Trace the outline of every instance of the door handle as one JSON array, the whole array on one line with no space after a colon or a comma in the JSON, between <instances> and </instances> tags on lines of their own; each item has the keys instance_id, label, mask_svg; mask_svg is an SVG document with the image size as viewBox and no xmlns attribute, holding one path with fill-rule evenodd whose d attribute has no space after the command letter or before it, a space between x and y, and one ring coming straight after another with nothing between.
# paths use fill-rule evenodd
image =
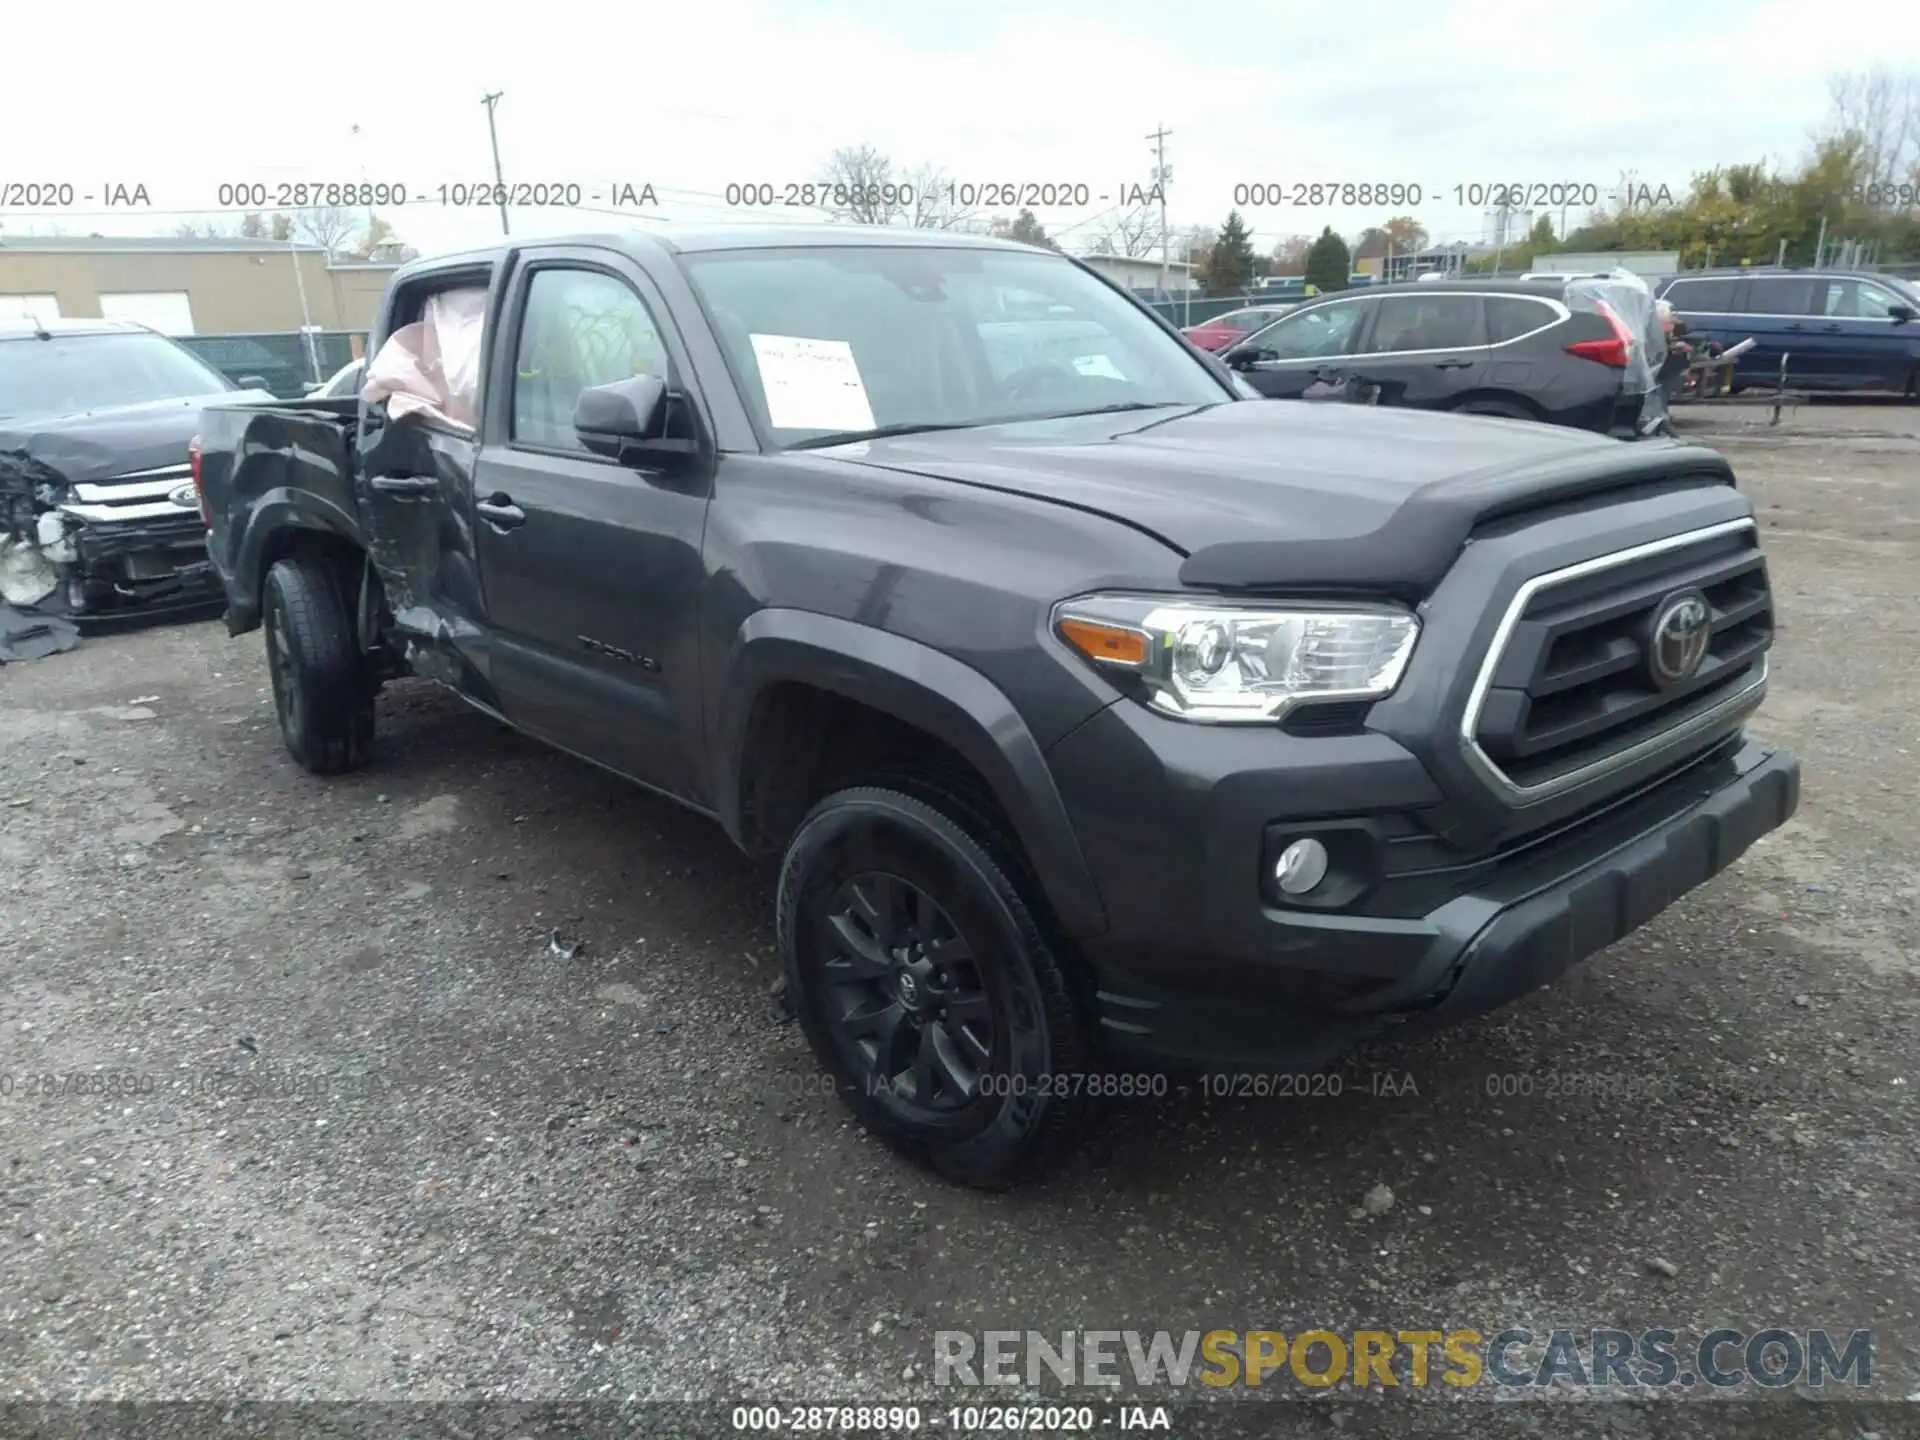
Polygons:
<instances>
[{"instance_id":1,"label":"door handle","mask_svg":"<svg viewBox=\"0 0 1920 1440\"><path fill-rule=\"evenodd\" d=\"M476 503L475 510L490 524L502 529L515 528L525 523L526 514L505 495L497 494L487 499Z\"/></svg>"},{"instance_id":2,"label":"door handle","mask_svg":"<svg viewBox=\"0 0 1920 1440\"><path fill-rule=\"evenodd\" d=\"M1825 333L1844 333L1844 327L1838 323L1834 323L1822 327Z\"/></svg>"},{"instance_id":3,"label":"door handle","mask_svg":"<svg viewBox=\"0 0 1920 1440\"><path fill-rule=\"evenodd\" d=\"M439 480L429 477L406 476L380 476L369 479L370 488L381 493L406 496L422 496L438 492Z\"/></svg>"},{"instance_id":4,"label":"door handle","mask_svg":"<svg viewBox=\"0 0 1920 1440\"><path fill-rule=\"evenodd\" d=\"M1435 367L1442 370L1446 370L1462 368L1468 368L1475 362L1467 359L1456 359L1435 362Z\"/></svg>"},{"instance_id":5,"label":"door handle","mask_svg":"<svg viewBox=\"0 0 1920 1440\"><path fill-rule=\"evenodd\" d=\"M1786 331L1794 333L1802 332L1807 328L1803 324L1795 323L1784 327Z\"/></svg>"}]
</instances>

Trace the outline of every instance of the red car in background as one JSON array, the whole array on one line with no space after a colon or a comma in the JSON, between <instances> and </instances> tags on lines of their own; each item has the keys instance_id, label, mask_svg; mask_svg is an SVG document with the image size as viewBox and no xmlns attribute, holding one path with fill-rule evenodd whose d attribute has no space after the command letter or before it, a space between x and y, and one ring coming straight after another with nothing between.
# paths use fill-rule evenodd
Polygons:
<instances>
[{"instance_id":1,"label":"red car in background","mask_svg":"<svg viewBox=\"0 0 1920 1440\"><path fill-rule=\"evenodd\" d=\"M1184 328L1181 333L1198 347L1208 351L1220 351L1246 335L1265 326L1295 307L1291 303L1255 306L1229 312L1202 323Z\"/></svg>"}]
</instances>

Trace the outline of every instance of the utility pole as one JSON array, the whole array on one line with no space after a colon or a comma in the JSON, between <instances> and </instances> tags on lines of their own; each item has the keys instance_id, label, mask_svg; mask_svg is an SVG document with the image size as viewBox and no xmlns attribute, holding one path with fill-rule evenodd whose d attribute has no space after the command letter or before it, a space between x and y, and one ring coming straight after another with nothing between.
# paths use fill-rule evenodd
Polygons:
<instances>
[{"instance_id":1,"label":"utility pole","mask_svg":"<svg viewBox=\"0 0 1920 1440\"><path fill-rule=\"evenodd\" d=\"M366 167L364 142L361 138L361 127L354 123L351 127L351 133L356 139L356 150L358 155L363 184L366 188L369 199L367 210L368 242L369 258L373 258L373 253L377 237L375 233L375 213L371 198L372 192Z\"/></svg>"},{"instance_id":2,"label":"utility pole","mask_svg":"<svg viewBox=\"0 0 1920 1440\"><path fill-rule=\"evenodd\" d=\"M502 97L504 92L493 92L483 95L482 102L487 110L489 133L496 178L497 194L503 235L510 234L506 196L498 146L495 122L495 106Z\"/></svg>"},{"instance_id":3,"label":"utility pole","mask_svg":"<svg viewBox=\"0 0 1920 1440\"><path fill-rule=\"evenodd\" d=\"M1170 242L1168 227L1165 187L1171 173L1165 162L1165 141L1171 132L1167 131L1162 123L1156 131L1144 137L1155 144L1156 158L1154 178L1160 197L1161 254L1162 258L1160 289L1163 296L1171 293L1168 287L1169 250Z\"/></svg>"},{"instance_id":4,"label":"utility pole","mask_svg":"<svg viewBox=\"0 0 1920 1440\"><path fill-rule=\"evenodd\" d=\"M1821 268L1824 260L1827 224L1827 217L1822 213L1814 263L1815 268Z\"/></svg>"},{"instance_id":5,"label":"utility pole","mask_svg":"<svg viewBox=\"0 0 1920 1440\"><path fill-rule=\"evenodd\" d=\"M308 363L310 379L317 384L322 378L314 338L314 332L301 265L302 255L297 235L290 235L288 243L302 316L302 338Z\"/></svg>"}]
</instances>

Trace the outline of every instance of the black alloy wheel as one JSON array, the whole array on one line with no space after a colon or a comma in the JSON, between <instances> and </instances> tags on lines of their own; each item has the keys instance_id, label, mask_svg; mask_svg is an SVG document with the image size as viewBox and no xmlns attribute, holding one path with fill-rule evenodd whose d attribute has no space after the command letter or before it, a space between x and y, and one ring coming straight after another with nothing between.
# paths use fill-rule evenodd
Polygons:
<instances>
[{"instance_id":1,"label":"black alloy wheel","mask_svg":"<svg viewBox=\"0 0 1920 1440\"><path fill-rule=\"evenodd\" d=\"M888 1092L903 1107L929 1120L961 1110L980 1098L981 1076L994 1057L994 1009L972 951L949 916L928 893L900 876L869 871L842 884L827 918L827 954L820 973L826 989L826 1017L836 1041L872 1093Z\"/></svg>"},{"instance_id":2,"label":"black alloy wheel","mask_svg":"<svg viewBox=\"0 0 1920 1440\"><path fill-rule=\"evenodd\" d=\"M1040 888L1013 835L973 791L914 776L891 776L831 793L814 806L789 842L779 881L778 930L791 1006L819 1062L832 1075L840 1098L881 1141L950 1179L985 1188L1005 1188L1060 1153L1093 1112L1094 1076L1100 1065L1077 959L1048 921Z\"/></svg>"}]
</instances>

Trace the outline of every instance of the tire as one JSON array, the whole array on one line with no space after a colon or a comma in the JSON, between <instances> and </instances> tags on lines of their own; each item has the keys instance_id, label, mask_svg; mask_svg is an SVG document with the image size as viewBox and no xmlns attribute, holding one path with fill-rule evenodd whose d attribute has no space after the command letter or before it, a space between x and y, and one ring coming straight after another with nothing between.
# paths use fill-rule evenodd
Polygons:
<instances>
[{"instance_id":1,"label":"tire","mask_svg":"<svg viewBox=\"0 0 1920 1440\"><path fill-rule=\"evenodd\" d=\"M885 783L840 790L814 806L788 845L778 887L778 931L792 1009L844 1102L873 1134L904 1155L953 1181L980 1188L1005 1189L1060 1155L1092 1114L1096 1053L1063 946L1049 937L1016 843L970 804L937 802L937 785L916 793Z\"/></svg>"},{"instance_id":2,"label":"tire","mask_svg":"<svg viewBox=\"0 0 1920 1440\"><path fill-rule=\"evenodd\" d=\"M1456 413L1499 417L1532 421L1538 417L1519 403L1492 399L1468 401L1456 407Z\"/></svg>"},{"instance_id":3,"label":"tire","mask_svg":"<svg viewBox=\"0 0 1920 1440\"><path fill-rule=\"evenodd\" d=\"M363 765L370 752L374 729L373 687L354 637L348 613L332 568L317 559L302 557L277 561L266 578L264 626L274 696L286 749L302 767L319 776L343 773Z\"/></svg>"}]
</instances>

